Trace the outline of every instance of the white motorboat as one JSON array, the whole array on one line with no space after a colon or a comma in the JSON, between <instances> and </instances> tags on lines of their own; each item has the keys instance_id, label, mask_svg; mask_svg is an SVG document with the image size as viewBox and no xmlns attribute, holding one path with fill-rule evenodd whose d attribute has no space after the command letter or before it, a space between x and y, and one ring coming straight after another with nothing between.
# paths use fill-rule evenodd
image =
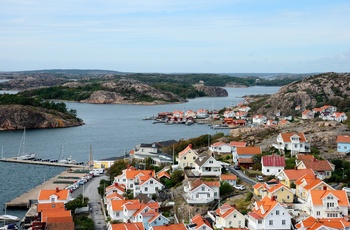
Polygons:
<instances>
[{"instance_id":1,"label":"white motorboat","mask_svg":"<svg viewBox=\"0 0 350 230\"><path fill-rule=\"evenodd\" d=\"M11 215L3 214L5 215L0 215L0 221L7 222L16 222L20 221L19 217Z\"/></svg>"}]
</instances>

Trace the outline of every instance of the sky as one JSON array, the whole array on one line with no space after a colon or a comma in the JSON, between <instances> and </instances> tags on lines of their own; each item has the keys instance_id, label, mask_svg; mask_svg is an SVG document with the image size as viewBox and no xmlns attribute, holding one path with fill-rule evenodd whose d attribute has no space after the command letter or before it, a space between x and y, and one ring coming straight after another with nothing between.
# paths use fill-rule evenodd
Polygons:
<instances>
[{"instance_id":1,"label":"sky","mask_svg":"<svg viewBox=\"0 0 350 230\"><path fill-rule=\"evenodd\" d=\"M335 72L350 72L350 0L200 0L133 0L127 1L111 0L0 0L0 71L12 71L54 69L101 69L125 72L194 73L288 73Z\"/></svg>"}]
</instances>

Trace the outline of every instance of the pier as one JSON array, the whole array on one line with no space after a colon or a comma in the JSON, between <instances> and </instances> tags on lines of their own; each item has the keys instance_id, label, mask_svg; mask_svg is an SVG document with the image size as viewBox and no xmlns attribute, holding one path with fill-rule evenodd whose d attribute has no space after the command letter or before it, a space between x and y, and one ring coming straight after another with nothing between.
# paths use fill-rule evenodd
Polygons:
<instances>
[{"instance_id":1,"label":"pier","mask_svg":"<svg viewBox=\"0 0 350 230\"><path fill-rule=\"evenodd\" d=\"M21 195L15 198L9 202L5 203L6 208L11 209L28 209L31 205L32 202L36 202L38 198L40 190L53 190L57 188L62 189L78 180L85 175L89 169L85 170L82 170L81 167L77 168L69 168L52 178L33 188Z\"/></svg>"},{"instance_id":2,"label":"pier","mask_svg":"<svg viewBox=\"0 0 350 230\"><path fill-rule=\"evenodd\" d=\"M69 164L54 162L47 161L31 160L19 160L15 158L2 158L4 159L0 159L1 162L21 163L27 164L31 164L44 165L49 166L66 167L84 168L85 168L89 167L85 165L75 164Z\"/></svg>"}]
</instances>

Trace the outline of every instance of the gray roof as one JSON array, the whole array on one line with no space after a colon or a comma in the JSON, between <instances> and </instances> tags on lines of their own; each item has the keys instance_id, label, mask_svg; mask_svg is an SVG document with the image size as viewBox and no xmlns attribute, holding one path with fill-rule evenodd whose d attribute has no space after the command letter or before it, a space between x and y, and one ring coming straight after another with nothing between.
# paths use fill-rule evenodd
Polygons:
<instances>
[{"instance_id":1,"label":"gray roof","mask_svg":"<svg viewBox=\"0 0 350 230\"><path fill-rule=\"evenodd\" d=\"M203 154L199 155L197 159L196 158L195 162L198 166L202 166L204 163L208 161L208 160L211 156L206 154Z\"/></svg>"}]
</instances>

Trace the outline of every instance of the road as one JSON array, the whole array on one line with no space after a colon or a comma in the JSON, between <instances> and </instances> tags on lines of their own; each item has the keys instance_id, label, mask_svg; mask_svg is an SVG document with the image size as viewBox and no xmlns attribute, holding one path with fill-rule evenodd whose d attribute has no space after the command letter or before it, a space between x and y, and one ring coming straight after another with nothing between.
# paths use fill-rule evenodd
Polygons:
<instances>
[{"instance_id":1,"label":"road","mask_svg":"<svg viewBox=\"0 0 350 230\"><path fill-rule=\"evenodd\" d=\"M97 189L99 186L101 178L102 179L109 179L107 176L103 175L101 176L92 178L92 179L85 184L80 186L77 190L72 193L72 196L75 197L79 195L79 194L83 194L84 196L89 198L89 205L91 218L93 219L94 223L94 229L97 230L107 230L104 212L102 211L102 207L101 203L102 201Z\"/></svg>"},{"instance_id":2,"label":"road","mask_svg":"<svg viewBox=\"0 0 350 230\"><path fill-rule=\"evenodd\" d=\"M257 183L256 181L250 178L240 170L235 170L233 166L229 166L231 167L228 167L228 170L234 174L238 177L243 181L247 183L252 185L253 186Z\"/></svg>"}]
</instances>

